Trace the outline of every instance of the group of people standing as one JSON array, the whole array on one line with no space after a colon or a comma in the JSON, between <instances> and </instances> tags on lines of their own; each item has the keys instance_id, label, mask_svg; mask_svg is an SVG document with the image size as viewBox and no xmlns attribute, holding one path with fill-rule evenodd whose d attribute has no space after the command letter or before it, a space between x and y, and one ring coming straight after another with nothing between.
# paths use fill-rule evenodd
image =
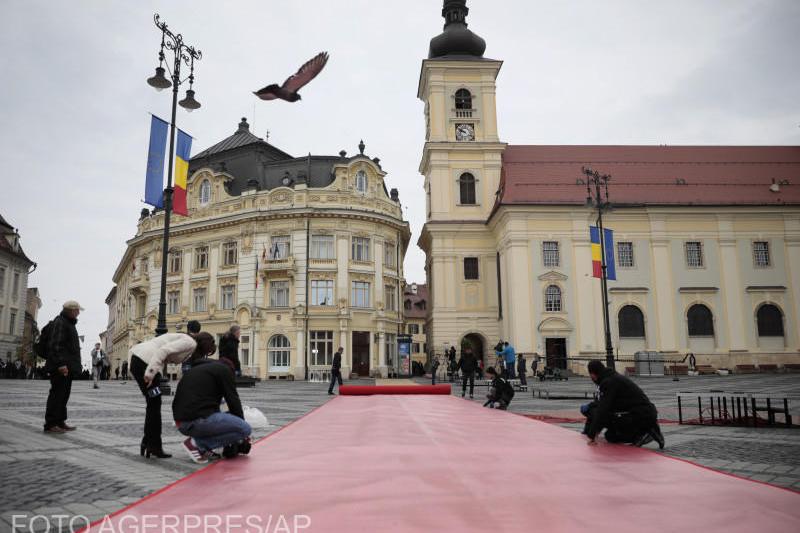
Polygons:
<instances>
[{"instance_id":1,"label":"group of people standing","mask_svg":"<svg viewBox=\"0 0 800 533\"><path fill-rule=\"evenodd\" d=\"M212 334L202 331L199 321L190 321L186 333L167 333L133 346L129 352L130 372L138 384L146 403L144 433L140 446L141 456L163 458L172 457L163 449L161 412L162 402L161 379L167 364L181 364L184 372L176 390L172 405L173 418L179 432L187 437L181 444L193 461L203 463L218 456L216 449L222 449L222 456L229 457L249 453L251 428L244 418L243 408L236 389L235 375L241 372L238 356L239 328L236 324L220 339L220 360L208 358L218 350ZM67 408L72 381L82 370L79 338L76 326L81 307L76 301L64 302L61 313L43 330L41 351L46 359L45 367L50 377L51 386L48 396L44 428L45 433L57 434L74 431L75 427L67 424ZM93 361L102 360L103 354L98 343L93 352ZM227 406L227 412L222 412L220 408L223 398Z\"/></svg>"}]
</instances>

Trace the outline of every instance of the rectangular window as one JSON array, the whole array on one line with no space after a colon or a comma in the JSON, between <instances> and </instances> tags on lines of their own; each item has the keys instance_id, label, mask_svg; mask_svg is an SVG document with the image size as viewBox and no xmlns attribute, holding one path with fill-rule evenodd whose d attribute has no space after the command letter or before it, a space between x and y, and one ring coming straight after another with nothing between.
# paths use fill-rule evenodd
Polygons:
<instances>
[{"instance_id":1,"label":"rectangular window","mask_svg":"<svg viewBox=\"0 0 800 533\"><path fill-rule=\"evenodd\" d=\"M769 244L767 241L757 241L753 243L753 249L754 263L756 267L769 267L771 263L770 261Z\"/></svg>"},{"instance_id":2,"label":"rectangular window","mask_svg":"<svg viewBox=\"0 0 800 533\"><path fill-rule=\"evenodd\" d=\"M630 268L634 267L633 242L621 241L617 243L617 256L618 254L617 264L619 267Z\"/></svg>"},{"instance_id":3,"label":"rectangular window","mask_svg":"<svg viewBox=\"0 0 800 533\"><path fill-rule=\"evenodd\" d=\"M351 303L352 307L363 307L365 308L370 306L370 282L363 282L355 281L352 282Z\"/></svg>"},{"instance_id":4,"label":"rectangular window","mask_svg":"<svg viewBox=\"0 0 800 533\"><path fill-rule=\"evenodd\" d=\"M384 266L392 268L396 268L396 247L395 243L391 242L385 242L384 247Z\"/></svg>"},{"instance_id":5,"label":"rectangular window","mask_svg":"<svg viewBox=\"0 0 800 533\"><path fill-rule=\"evenodd\" d=\"M465 257L464 260L464 280L475 280L479 279L479 263L477 257Z\"/></svg>"},{"instance_id":6,"label":"rectangular window","mask_svg":"<svg viewBox=\"0 0 800 533\"><path fill-rule=\"evenodd\" d=\"M12 292L12 299L14 302L18 301L19 294L20 280L20 273L15 271L13 275Z\"/></svg>"},{"instance_id":7,"label":"rectangular window","mask_svg":"<svg viewBox=\"0 0 800 533\"><path fill-rule=\"evenodd\" d=\"M311 295L310 293L311 300L310 305L319 306L329 306L334 305L333 292L334 280L311 280Z\"/></svg>"},{"instance_id":8,"label":"rectangular window","mask_svg":"<svg viewBox=\"0 0 800 533\"><path fill-rule=\"evenodd\" d=\"M179 314L180 310L180 293L178 290L168 291L168 314Z\"/></svg>"},{"instance_id":9,"label":"rectangular window","mask_svg":"<svg viewBox=\"0 0 800 533\"><path fill-rule=\"evenodd\" d=\"M419 332L419 325L417 324L409 324L408 327L408 333L412 335L420 333Z\"/></svg>"},{"instance_id":10,"label":"rectangular window","mask_svg":"<svg viewBox=\"0 0 800 533\"><path fill-rule=\"evenodd\" d=\"M208 246L204 247L199 247L195 249L195 261L194 270L206 270L208 267Z\"/></svg>"},{"instance_id":11,"label":"rectangular window","mask_svg":"<svg viewBox=\"0 0 800 533\"><path fill-rule=\"evenodd\" d=\"M384 298L385 306L386 310L391 311L397 311L397 303L396 290L394 286L386 285L384 291Z\"/></svg>"},{"instance_id":12,"label":"rectangular window","mask_svg":"<svg viewBox=\"0 0 800 533\"><path fill-rule=\"evenodd\" d=\"M546 267L559 267L560 263L559 250L559 243L556 241L545 241L542 243L543 265Z\"/></svg>"},{"instance_id":13,"label":"rectangular window","mask_svg":"<svg viewBox=\"0 0 800 533\"><path fill-rule=\"evenodd\" d=\"M289 281L272 281L270 284L270 307L289 307Z\"/></svg>"},{"instance_id":14,"label":"rectangular window","mask_svg":"<svg viewBox=\"0 0 800 533\"><path fill-rule=\"evenodd\" d=\"M2 324L3 312L3 306L0 306L0 333L3 333L3 327L2 329L3 322Z\"/></svg>"},{"instance_id":15,"label":"rectangular window","mask_svg":"<svg viewBox=\"0 0 800 533\"><path fill-rule=\"evenodd\" d=\"M232 266L238 264L238 246L236 242L227 242L223 244L223 266Z\"/></svg>"},{"instance_id":16,"label":"rectangular window","mask_svg":"<svg viewBox=\"0 0 800 533\"><path fill-rule=\"evenodd\" d=\"M704 265L702 243L698 241L690 241L685 243L686 262L688 268L702 268Z\"/></svg>"},{"instance_id":17,"label":"rectangular window","mask_svg":"<svg viewBox=\"0 0 800 533\"><path fill-rule=\"evenodd\" d=\"M17 310L13 309L10 309L9 318L9 326L8 330L9 334L14 335L15 333L15 327L17 316Z\"/></svg>"},{"instance_id":18,"label":"rectangular window","mask_svg":"<svg viewBox=\"0 0 800 533\"><path fill-rule=\"evenodd\" d=\"M193 312L206 312L207 308L207 288L195 288L193 291Z\"/></svg>"},{"instance_id":19,"label":"rectangular window","mask_svg":"<svg viewBox=\"0 0 800 533\"><path fill-rule=\"evenodd\" d=\"M4 296L5 289L6 267L2 266L0 266L0 297Z\"/></svg>"},{"instance_id":20,"label":"rectangular window","mask_svg":"<svg viewBox=\"0 0 800 533\"><path fill-rule=\"evenodd\" d=\"M312 235L311 240L311 259L335 259L334 242L334 236L330 235Z\"/></svg>"},{"instance_id":21,"label":"rectangular window","mask_svg":"<svg viewBox=\"0 0 800 533\"><path fill-rule=\"evenodd\" d=\"M365 237L352 237L352 260L365 262L370 260L370 239Z\"/></svg>"},{"instance_id":22,"label":"rectangular window","mask_svg":"<svg viewBox=\"0 0 800 533\"><path fill-rule=\"evenodd\" d=\"M225 285L221 287L221 309L232 310L235 306L235 285Z\"/></svg>"},{"instance_id":23,"label":"rectangular window","mask_svg":"<svg viewBox=\"0 0 800 533\"><path fill-rule=\"evenodd\" d=\"M333 347L333 331L309 331L311 364L317 366L330 366L332 363L332 357L334 352Z\"/></svg>"},{"instance_id":24,"label":"rectangular window","mask_svg":"<svg viewBox=\"0 0 800 533\"><path fill-rule=\"evenodd\" d=\"M181 272L182 268L182 252L179 250L169 252L169 256L168 265L169 273L177 273Z\"/></svg>"},{"instance_id":25,"label":"rectangular window","mask_svg":"<svg viewBox=\"0 0 800 533\"><path fill-rule=\"evenodd\" d=\"M387 333L385 336L385 348L387 360L387 365L391 368L397 369L398 364L397 357L397 342L396 335Z\"/></svg>"},{"instance_id":26,"label":"rectangular window","mask_svg":"<svg viewBox=\"0 0 800 533\"><path fill-rule=\"evenodd\" d=\"M275 236L271 238L271 245L268 259L275 260L282 260L287 259L290 255L290 236Z\"/></svg>"},{"instance_id":27,"label":"rectangular window","mask_svg":"<svg viewBox=\"0 0 800 533\"><path fill-rule=\"evenodd\" d=\"M146 295L141 295L136 298L136 314L137 318L141 318L145 316L146 312Z\"/></svg>"},{"instance_id":28,"label":"rectangular window","mask_svg":"<svg viewBox=\"0 0 800 533\"><path fill-rule=\"evenodd\" d=\"M412 343L412 353L419 353L420 351L420 344L418 343Z\"/></svg>"},{"instance_id":29,"label":"rectangular window","mask_svg":"<svg viewBox=\"0 0 800 533\"><path fill-rule=\"evenodd\" d=\"M249 335L241 335L240 340L239 348L240 352L240 361L242 366L250 366L250 339Z\"/></svg>"}]
</instances>

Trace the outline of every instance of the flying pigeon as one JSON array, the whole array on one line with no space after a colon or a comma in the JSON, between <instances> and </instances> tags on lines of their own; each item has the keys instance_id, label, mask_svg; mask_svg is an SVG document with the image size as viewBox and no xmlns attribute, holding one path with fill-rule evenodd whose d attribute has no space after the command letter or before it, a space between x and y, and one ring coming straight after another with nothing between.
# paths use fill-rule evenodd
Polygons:
<instances>
[{"instance_id":1,"label":"flying pigeon","mask_svg":"<svg viewBox=\"0 0 800 533\"><path fill-rule=\"evenodd\" d=\"M282 86L271 84L253 93L263 100L273 100L279 98L291 102L299 101L301 98L297 91L316 77L324 67L329 57L327 52L322 52L302 65L298 71L287 79Z\"/></svg>"}]
</instances>

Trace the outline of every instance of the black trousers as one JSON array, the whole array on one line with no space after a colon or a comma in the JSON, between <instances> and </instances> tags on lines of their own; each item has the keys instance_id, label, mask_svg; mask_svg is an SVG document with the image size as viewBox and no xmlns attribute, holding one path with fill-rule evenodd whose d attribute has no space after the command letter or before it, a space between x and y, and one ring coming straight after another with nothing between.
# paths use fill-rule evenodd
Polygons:
<instances>
[{"instance_id":1,"label":"black trousers","mask_svg":"<svg viewBox=\"0 0 800 533\"><path fill-rule=\"evenodd\" d=\"M146 410L144 428L144 436L142 442L143 445L152 450L160 450L162 447L162 441L161 436L162 424L161 411L162 399L160 394L156 396L152 397L147 393L150 388L159 386L161 379L161 373L157 374L148 387L144 381L144 376L147 365L144 361L133 354L131 358L130 371L140 388L140 389L146 400Z\"/></svg>"},{"instance_id":2,"label":"black trousers","mask_svg":"<svg viewBox=\"0 0 800 533\"><path fill-rule=\"evenodd\" d=\"M341 375L341 371L338 369L332 369L331 374L331 378L329 388L329 393L332 393L336 382L337 380L340 388L343 383Z\"/></svg>"},{"instance_id":3,"label":"black trousers","mask_svg":"<svg viewBox=\"0 0 800 533\"><path fill-rule=\"evenodd\" d=\"M462 396L466 391L468 380L470 387L469 393L472 397L474 390L474 382L475 376L474 372L462 372Z\"/></svg>"},{"instance_id":4,"label":"black trousers","mask_svg":"<svg viewBox=\"0 0 800 533\"><path fill-rule=\"evenodd\" d=\"M657 413L655 408L644 408L622 413L613 413L609 419L607 428L604 436L607 441L613 443L632 443L644 433L658 425L657 420Z\"/></svg>"},{"instance_id":5,"label":"black trousers","mask_svg":"<svg viewBox=\"0 0 800 533\"><path fill-rule=\"evenodd\" d=\"M55 369L50 378L51 387L49 392L46 406L45 421L45 429L64 424L68 417L67 412L67 405L71 391L72 378L71 374L65 377Z\"/></svg>"}]
</instances>

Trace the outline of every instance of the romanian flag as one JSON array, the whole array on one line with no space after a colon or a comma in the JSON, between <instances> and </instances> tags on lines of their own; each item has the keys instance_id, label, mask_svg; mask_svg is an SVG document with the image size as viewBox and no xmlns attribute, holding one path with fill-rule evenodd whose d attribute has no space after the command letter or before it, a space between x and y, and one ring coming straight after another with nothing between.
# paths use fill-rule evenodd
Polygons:
<instances>
[{"instance_id":1,"label":"romanian flag","mask_svg":"<svg viewBox=\"0 0 800 533\"><path fill-rule=\"evenodd\" d=\"M175 178L173 202L173 212L184 216L188 216L186 196L188 171L192 139L189 135L179 129L178 131L175 164Z\"/></svg>"},{"instance_id":2,"label":"romanian flag","mask_svg":"<svg viewBox=\"0 0 800 533\"><path fill-rule=\"evenodd\" d=\"M593 277L602 278L602 254L599 229L595 226L590 226L590 236ZM609 229L604 228L604 239L603 246L605 251L606 279L611 280L616 280L613 231Z\"/></svg>"}]
</instances>

